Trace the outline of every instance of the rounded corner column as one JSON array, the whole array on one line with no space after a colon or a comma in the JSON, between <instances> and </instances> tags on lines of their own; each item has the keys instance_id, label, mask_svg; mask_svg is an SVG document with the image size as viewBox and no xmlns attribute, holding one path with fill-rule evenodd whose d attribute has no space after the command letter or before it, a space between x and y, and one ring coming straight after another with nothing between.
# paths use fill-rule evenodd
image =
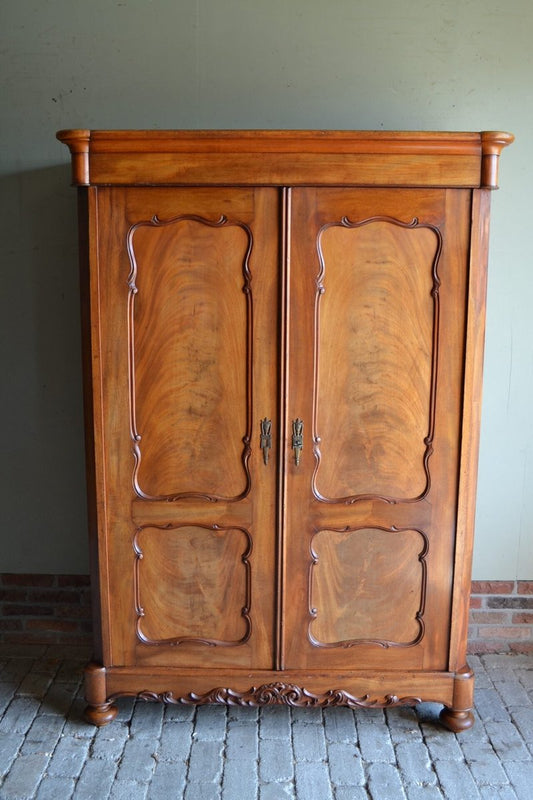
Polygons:
<instances>
[{"instance_id":1,"label":"rounded corner column","mask_svg":"<svg viewBox=\"0 0 533 800\"><path fill-rule=\"evenodd\" d=\"M84 712L84 717L86 721L98 727L102 727L113 721L118 712L118 707L108 700L106 694L106 668L96 662L90 662L85 669L85 698L87 702L87 706Z\"/></svg>"},{"instance_id":2,"label":"rounded corner column","mask_svg":"<svg viewBox=\"0 0 533 800\"><path fill-rule=\"evenodd\" d=\"M473 704L474 682L474 676L473 671L466 665L456 672L454 681L453 702L451 706L445 706L440 713L440 720L443 725L454 733L458 733L470 729L474 724L474 717L472 712Z\"/></svg>"}]
</instances>

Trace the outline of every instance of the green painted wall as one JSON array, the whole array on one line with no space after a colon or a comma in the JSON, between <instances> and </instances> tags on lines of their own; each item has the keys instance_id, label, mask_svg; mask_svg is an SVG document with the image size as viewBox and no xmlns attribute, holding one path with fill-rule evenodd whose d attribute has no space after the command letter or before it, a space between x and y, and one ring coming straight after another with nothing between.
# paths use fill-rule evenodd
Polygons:
<instances>
[{"instance_id":1,"label":"green painted wall","mask_svg":"<svg viewBox=\"0 0 533 800\"><path fill-rule=\"evenodd\" d=\"M83 572L87 571L76 260L75 194L69 187L68 152L53 138L57 128L141 128L335 128L459 130L505 129L514 132L518 140L501 158L501 191L493 194L486 369L474 577L481 580L533 577L533 438L531 404L533 393L533 278L529 238L531 169L527 154L533 142L533 4L526 0L372 0L167 0L3 0L0 6L1 66L4 88L0 128L2 360L2 475L0 479L0 572Z\"/></svg>"}]
</instances>

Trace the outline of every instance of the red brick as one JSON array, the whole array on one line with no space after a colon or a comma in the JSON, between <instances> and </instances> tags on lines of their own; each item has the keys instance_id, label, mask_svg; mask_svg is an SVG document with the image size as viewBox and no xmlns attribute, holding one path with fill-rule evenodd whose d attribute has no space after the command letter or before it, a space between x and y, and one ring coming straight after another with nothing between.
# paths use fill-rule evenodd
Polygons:
<instances>
[{"instance_id":1,"label":"red brick","mask_svg":"<svg viewBox=\"0 0 533 800\"><path fill-rule=\"evenodd\" d=\"M51 606L23 604L4 604L4 614L7 616L40 616L51 615L53 611Z\"/></svg>"},{"instance_id":2,"label":"red brick","mask_svg":"<svg viewBox=\"0 0 533 800\"><path fill-rule=\"evenodd\" d=\"M80 590L61 590L53 588L49 590L41 589L30 590L28 594L28 599L34 602L45 603L80 603Z\"/></svg>"},{"instance_id":3,"label":"red brick","mask_svg":"<svg viewBox=\"0 0 533 800\"><path fill-rule=\"evenodd\" d=\"M482 624L501 625L509 622L509 618L507 612L491 611L478 611L480 612L473 611L470 616L473 623Z\"/></svg>"},{"instance_id":4,"label":"red brick","mask_svg":"<svg viewBox=\"0 0 533 800\"><path fill-rule=\"evenodd\" d=\"M57 575L58 587L84 587L90 585L90 577L87 575Z\"/></svg>"},{"instance_id":5,"label":"red brick","mask_svg":"<svg viewBox=\"0 0 533 800\"><path fill-rule=\"evenodd\" d=\"M504 653L508 652L509 648L507 643L503 641L474 640L468 643L468 653L479 655L493 653Z\"/></svg>"},{"instance_id":6,"label":"red brick","mask_svg":"<svg viewBox=\"0 0 533 800\"><path fill-rule=\"evenodd\" d=\"M11 588L9 589L0 589L0 601L17 602L23 602L27 600L27 593L26 589L20 588Z\"/></svg>"},{"instance_id":7,"label":"red brick","mask_svg":"<svg viewBox=\"0 0 533 800\"><path fill-rule=\"evenodd\" d=\"M510 594L514 592L515 588L515 581L473 581L471 585L471 594Z\"/></svg>"},{"instance_id":8,"label":"red brick","mask_svg":"<svg viewBox=\"0 0 533 800\"><path fill-rule=\"evenodd\" d=\"M66 604L62 605L56 605L54 608L54 615L59 618L79 620L84 619L91 619L92 613L90 606Z\"/></svg>"},{"instance_id":9,"label":"red brick","mask_svg":"<svg viewBox=\"0 0 533 800\"><path fill-rule=\"evenodd\" d=\"M533 612L517 612L512 615L512 624L533 624Z\"/></svg>"},{"instance_id":10,"label":"red brick","mask_svg":"<svg viewBox=\"0 0 533 800\"><path fill-rule=\"evenodd\" d=\"M93 640L91 635L81 633L76 635L69 634L67 637L62 635L58 643L62 643L66 646L83 646L87 647L92 645Z\"/></svg>"},{"instance_id":11,"label":"red brick","mask_svg":"<svg viewBox=\"0 0 533 800\"><path fill-rule=\"evenodd\" d=\"M528 594L533 594L533 581L518 581L517 586L517 594L521 595Z\"/></svg>"},{"instance_id":12,"label":"red brick","mask_svg":"<svg viewBox=\"0 0 533 800\"><path fill-rule=\"evenodd\" d=\"M470 608L474 609L478 609L482 607L482 598L480 597L473 597L473 595L470 599Z\"/></svg>"},{"instance_id":13,"label":"red brick","mask_svg":"<svg viewBox=\"0 0 533 800\"><path fill-rule=\"evenodd\" d=\"M525 597L527 596L519 597L515 595L513 596L492 596L487 598L487 608L496 608L500 609L505 608L518 610L533 609L533 597Z\"/></svg>"},{"instance_id":14,"label":"red brick","mask_svg":"<svg viewBox=\"0 0 533 800\"><path fill-rule=\"evenodd\" d=\"M77 631L77 624L74 622L66 620L42 619L27 619L25 625L27 631L33 630L63 632L72 632Z\"/></svg>"},{"instance_id":15,"label":"red brick","mask_svg":"<svg viewBox=\"0 0 533 800\"><path fill-rule=\"evenodd\" d=\"M58 641L58 634L53 632L47 634L23 631L17 631L15 632L8 632L3 637L4 642L12 644L56 644Z\"/></svg>"},{"instance_id":16,"label":"red brick","mask_svg":"<svg viewBox=\"0 0 533 800\"><path fill-rule=\"evenodd\" d=\"M511 652L516 653L529 655L533 655L533 643L521 642L513 642L509 644L509 648Z\"/></svg>"},{"instance_id":17,"label":"red brick","mask_svg":"<svg viewBox=\"0 0 533 800\"><path fill-rule=\"evenodd\" d=\"M25 587L32 586L40 586L42 587L55 585L56 577L55 575L42 574L15 574L5 573L1 575L2 582L4 585L15 586L21 586Z\"/></svg>"},{"instance_id":18,"label":"red brick","mask_svg":"<svg viewBox=\"0 0 533 800\"><path fill-rule=\"evenodd\" d=\"M480 638L493 639L505 639L509 641L513 641L524 640L532 638L532 631L527 627L522 627L518 626L514 627L508 626L488 626L482 628L479 632Z\"/></svg>"},{"instance_id":19,"label":"red brick","mask_svg":"<svg viewBox=\"0 0 533 800\"><path fill-rule=\"evenodd\" d=\"M0 618L0 631L6 631L21 630L22 626L22 622L17 619L4 619Z\"/></svg>"}]
</instances>

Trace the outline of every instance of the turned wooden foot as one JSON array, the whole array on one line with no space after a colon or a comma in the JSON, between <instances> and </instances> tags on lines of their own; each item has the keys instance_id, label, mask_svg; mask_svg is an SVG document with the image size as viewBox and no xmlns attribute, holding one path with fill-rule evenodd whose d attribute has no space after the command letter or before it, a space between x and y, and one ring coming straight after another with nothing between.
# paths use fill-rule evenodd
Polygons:
<instances>
[{"instance_id":1,"label":"turned wooden foot","mask_svg":"<svg viewBox=\"0 0 533 800\"><path fill-rule=\"evenodd\" d=\"M84 717L86 721L98 727L101 727L106 725L113 721L117 714L118 710L117 706L111 703L104 703L97 705L88 705L84 712Z\"/></svg>"},{"instance_id":2,"label":"turned wooden foot","mask_svg":"<svg viewBox=\"0 0 533 800\"><path fill-rule=\"evenodd\" d=\"M116 717L118 710L117 706L108 700L106 684L106 670L102 665L94 662L90 662L85 669L85 698L88 704L84 712L84 717L87 722L96 726L101 727L107 725Z\"/></svg>"},{"instance_id":3,"label":"turned wooden foot","mask_svg":"<svg viewBox=\"0 0 533 800\"><path fill-rule=\"evenodd\" d=\"M440 714L440 720L443 725L450 730L455 733L467 730L473 726L474 722L474 718L472 712L468 710L464 710L460 711L445 707L442 710Z\"/></svg>"}]
</instances>

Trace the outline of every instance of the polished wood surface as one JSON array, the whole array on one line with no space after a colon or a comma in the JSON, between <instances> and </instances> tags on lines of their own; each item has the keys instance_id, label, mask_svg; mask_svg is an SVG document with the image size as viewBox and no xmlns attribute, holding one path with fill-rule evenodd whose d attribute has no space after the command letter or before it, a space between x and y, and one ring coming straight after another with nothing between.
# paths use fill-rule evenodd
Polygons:
<instances>
[{"instance_id":1,"label":"polished wood surface","mask_svg":"<svg viewBox=\"0 0 533 800\"><path fill-rule=\"evenodd\" d=\"M222 184L295 186L304 184L329 185L497 187L499 155L502 149L514 140L510 133L486 131L482 133L362 131L93 131L79 129L59 131L58 138L70 147L72 153L73 182L79 185L139 184L204 185Z\"/></svg>"},{"instance_id":2,"label":"polished wood surface","mask_svg":"<svg viewBox=\"0 0 533 800\"><path fill-rule=\"evenodd\" d=\"M427 437L431 438L433 425L432 380L436 357L433 346L436 317L432 293L434 283L433 268L441 244L434 230L390 217L351 222L348 218L320 230L317 240L321 261L320 290L316 322L315 345L317 357L316 408L316 431L321 440L321 458L315 481L317 494L329 502L347 496L374 494L404 499L426 493L427 481L424 467Z\"/></svg>"},{"instance_id":3,"label":"polished wood surface","mask_svg":"<svg viewBox=\"0 0 533 800\"><path fill-rule=\"evenodd\" d=\"M498 158L513 136L499 132L451 133L224 131L71 131L57 134L72 150L74 182L80 186L80 239L85 338L87 435L94 611L97 629L94 662L87 669L88 720L100 726L114 718L113 698L125 694L172 702L198 703L387 706L433 700L446 705L441 721L454 731L471 727L473 677L466 664L466 629L474 515L490 189L496 187Z\"/></svg>"},{"instance_id":4,"label":"polished wood surface","mask_svg":"<svg viewBox=\"0 0 533 800\"><path fill-rule=\"evenodd\" d=\"M136 442L139 462L135 478L135 490L140 497L159 499L189 495L234 498L249 492L248 460L252 421L248 413L253 378L249 340L251 329L252 302L250 286L249 252L252 244L251 231L242 225L229 224L224 216L215 221L208 218L182 216L165 220L156 219L135 224L129 234L131 305L130 329L132 426Z\"/></svg>"},{"instance_id":5,"label":"polished wood surface","mask_svg":"<svg viewBox=\"0 0 533 800\"><path fill-rule=\"evenodd\" d=\"M300 417L309 422L300 466L288 460L286 488L287 521L285 570L292 590L285 607L286 667L346 668L354 661L369 668L446 668L448 663L448 631L441 621L450 619L450 565L454 555L457 482L462 404L464 312L469 246L470 193L454 190L406 190L294 189L292 199L293 220L290 301L290 358L288 418ZM397 557L396 576L404 588L387 639L370 635L373 614L391 572L377 558L361 573L362 548L356 557L356 540L352 536L355 580L374 587L359 610L367 618L365 635L326 649L315 643L313 631L328 618L335 630L341 623L341 606L324 611L313 598L312 575L321 575L324 586L339 583L335 558L313 553L316 537L339 539L338 532L374 529L378 541L389 531L388 546ZM329 270L322 239L331 232L353 237L334 251L334 269ZM420 531L417 555L406 558L397 529ZM418 604L416 611L423 635L405 638L405 629L413 624L413 596ZM338 596L355 593L347 571ZM453 237L440 233L453 218ZM324 313L330 294L333 312ZM323 640L338 641L333 630ZM364 231L363 246L357 236Z\"/></svg>"},{"instance_id":6,"label":"polished wood surface","mask_svg":"<svg viewBox=\"0 0 533 800\"><path fill-rule=\"evenodd\" d=\"M277 344L276 311L278 292L278 197L273 189L182 190L116 187L97 190L98 258L94 268L98 277L101 386L98 392L104 435L99 456L106 479L102 490L106 508L105 559L108 581L103 601L110 625L102 656L106 664L155 664L270 668L274 661L274 601L276 465L274 456L266 466L258 455L260 420L267 416L278 430ZM183 569L189 572L189 586L179 585Z\"/></svg>"}]
</instances>

